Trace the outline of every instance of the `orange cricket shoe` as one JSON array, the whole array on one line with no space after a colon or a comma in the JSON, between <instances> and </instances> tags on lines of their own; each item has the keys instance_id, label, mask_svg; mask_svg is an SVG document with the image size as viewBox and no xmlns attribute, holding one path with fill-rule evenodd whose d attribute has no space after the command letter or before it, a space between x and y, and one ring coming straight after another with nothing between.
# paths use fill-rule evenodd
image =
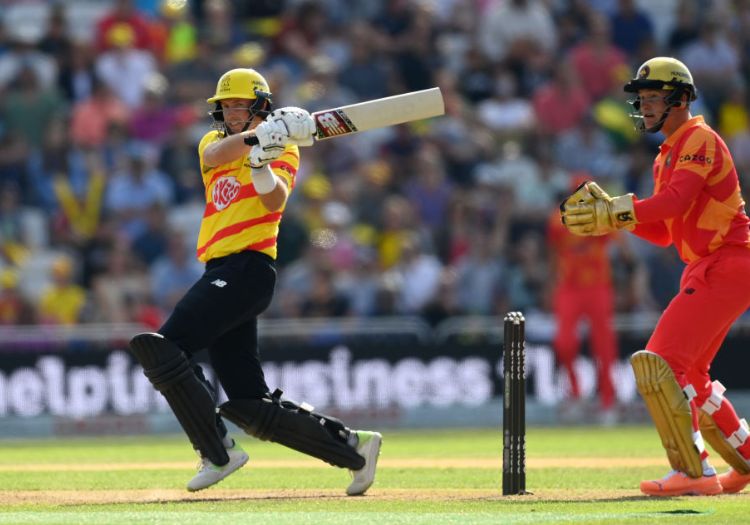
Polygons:
<instances>
[{"instance_id":1,"label":"orange cricket shoe","mask_svg":"<svg viewBox=\"0 0 750 525\"><path fill-rule=\"evenodd\" d=\"M722 493L722 486L717 475L705 476L695 479L688 476L682 472L673 470L663 478L658 480L641 481L640 488L641 492L647 495L661 497L666 497L688 495L716 495Z\"/></svg>"},{"instance_id":2,"label":"orange cricket shoe","mask_svg":"<svg viewBox=\"0 0 750 525\"><path fill-rule=\"evenodd\" d=\"M730 468L726 473L719 476L719 480L723 488L723 493L736 493L742 491L750 482L750 474L746 474L744 475L739 473L732 468Z\"/></svg>"}]
</instances>

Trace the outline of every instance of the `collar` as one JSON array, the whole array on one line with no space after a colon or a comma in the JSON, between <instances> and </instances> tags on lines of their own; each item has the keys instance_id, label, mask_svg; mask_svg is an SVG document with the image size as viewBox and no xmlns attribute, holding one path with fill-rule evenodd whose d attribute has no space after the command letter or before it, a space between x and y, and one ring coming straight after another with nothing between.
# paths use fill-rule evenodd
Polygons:
<instances>
[{"instance_id":1,"label":"collar","mask_svg":"<svg viewBox=\"0 0 750 525\"><path fill-rule=\"evenodd\" d=\"M662 146L662 150L671 148L684 134L687 130L695 126L699 125L704 124L704 118L701 114L690 119L682 124L675 132L671 134L669 138L663 142Z\"/></svg>"}]
</instances>

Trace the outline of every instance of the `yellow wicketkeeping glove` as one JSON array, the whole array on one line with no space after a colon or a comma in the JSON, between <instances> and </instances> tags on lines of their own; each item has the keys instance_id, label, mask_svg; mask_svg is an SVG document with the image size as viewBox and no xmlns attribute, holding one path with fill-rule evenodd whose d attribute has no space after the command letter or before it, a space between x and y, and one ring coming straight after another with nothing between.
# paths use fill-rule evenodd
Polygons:
<instances>
[{"instance_id":1,"label":"yellow wicketkeeping glove","mask_svg":"<svg viewBox=\"0 0 750 525\"><path fill-rule=\"evenodd\" d=\"M634 195L628 194L612 198L600 187L596 183L588 181L579 186L575 192L560 205L561 217L562 222L571 233L581 236L597 236L607 234L623 228L632 229L637 223L633 207Z\"/></svg>"}]
</instances>

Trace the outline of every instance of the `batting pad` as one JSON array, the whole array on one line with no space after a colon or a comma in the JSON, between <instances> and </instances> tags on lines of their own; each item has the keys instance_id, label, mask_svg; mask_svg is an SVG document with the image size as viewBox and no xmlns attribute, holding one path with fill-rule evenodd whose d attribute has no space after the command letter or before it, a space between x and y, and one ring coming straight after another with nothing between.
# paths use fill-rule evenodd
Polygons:
<instances>
[{"instance_id":1,"label":"batting pad","mask_svg":"<svg viewBox=\"0 0 750 525\"><path fill-rule=\"evenodd\" d=\"M158 333L142 333L135 336L130 342L129 347L131 352L143 366L145 374L156 389L162 393L191 442L194 448L216 465L226 465L229 459L217 427L215 403L211 394L205 385L199 380L182 350Z\"/></svg>"},{"instance_id":2,"label":"batting pad","mask_svg":"<svg viewBox=\"0 0 750 525\"><path fill-rule=\"evenodd\" d=\"M750 465L727 439L715 423L713 417L701 409L699 416L700 431L704 438L710 445L724 460L728 464L736 471L743 475L750 474Z\"/></svg>"},{"instance_id":3,"label":"batting pad","mask_svg":"<svg viewBox=\"0 0 750 525\"><path fill-rule=\"evenodd\" d=\"M699 446L694 440L691 409L687 397L677 382L673 373L666 361L658 355L646 349L632 354L631 363L636 380L637 389L642 396L658 432L672 468L685 473L692 478L700 478L703 474Z\"/></svg>"},{"instance_id":4,"label":"batting pad","mask_svg":"<svg viewBox=\"0 0 750 525\"><path fill-rule=\"evenodd\" d=\"M327 462L332 465L357 471L365 466L365 459L357 453L355 448L347 444L340 431L346 427L337 419L313 412L306 407L280 398L281 392L276 395L269 395L261 399L232 399L219 406L219 414L234 423L250 435L262 440L275 442Z\"/></svg>"}]
</instances>

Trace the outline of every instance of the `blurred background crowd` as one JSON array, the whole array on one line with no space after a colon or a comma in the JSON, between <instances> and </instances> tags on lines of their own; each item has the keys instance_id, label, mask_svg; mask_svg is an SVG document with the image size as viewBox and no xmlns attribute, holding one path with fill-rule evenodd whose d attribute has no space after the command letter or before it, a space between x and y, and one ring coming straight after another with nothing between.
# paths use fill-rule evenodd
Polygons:
<instances>
[{"instance_id":1,"label":"blurred background crowd","mask_svg":"<svg viewBox=\"0 0 750 525\"><path fill-rule=\"evenodd\" d=\"M453 315L492 315L514 310L549 312L556 260L547 238L549 225L557 220L557 203L584 177L594 178L613 193L652 194L651 164L661 136L640 137L634 130L622 86L642 61L657 55L674 55L690 67L700 94L692 114L703 114L727 141L745 185L750 174L750 130L746 85L750 77L750 2L743 0L273 0L0 0L0 324L138 322L156 329L182 294L201 274L194 247L205 203L196 146L210 124L208 99L220 75L233 67L256 67L269 81L277 107L292 104L312 111L439 85L447 102L445 117L319 143L302 151L301 169L280 230L278 293L266 317L315 317L417 315L434 324ZM682 265L673 249L654 248L630 235L610 244L617 313L660 312L676 290Z\"/></svg>"}]
</instances>

